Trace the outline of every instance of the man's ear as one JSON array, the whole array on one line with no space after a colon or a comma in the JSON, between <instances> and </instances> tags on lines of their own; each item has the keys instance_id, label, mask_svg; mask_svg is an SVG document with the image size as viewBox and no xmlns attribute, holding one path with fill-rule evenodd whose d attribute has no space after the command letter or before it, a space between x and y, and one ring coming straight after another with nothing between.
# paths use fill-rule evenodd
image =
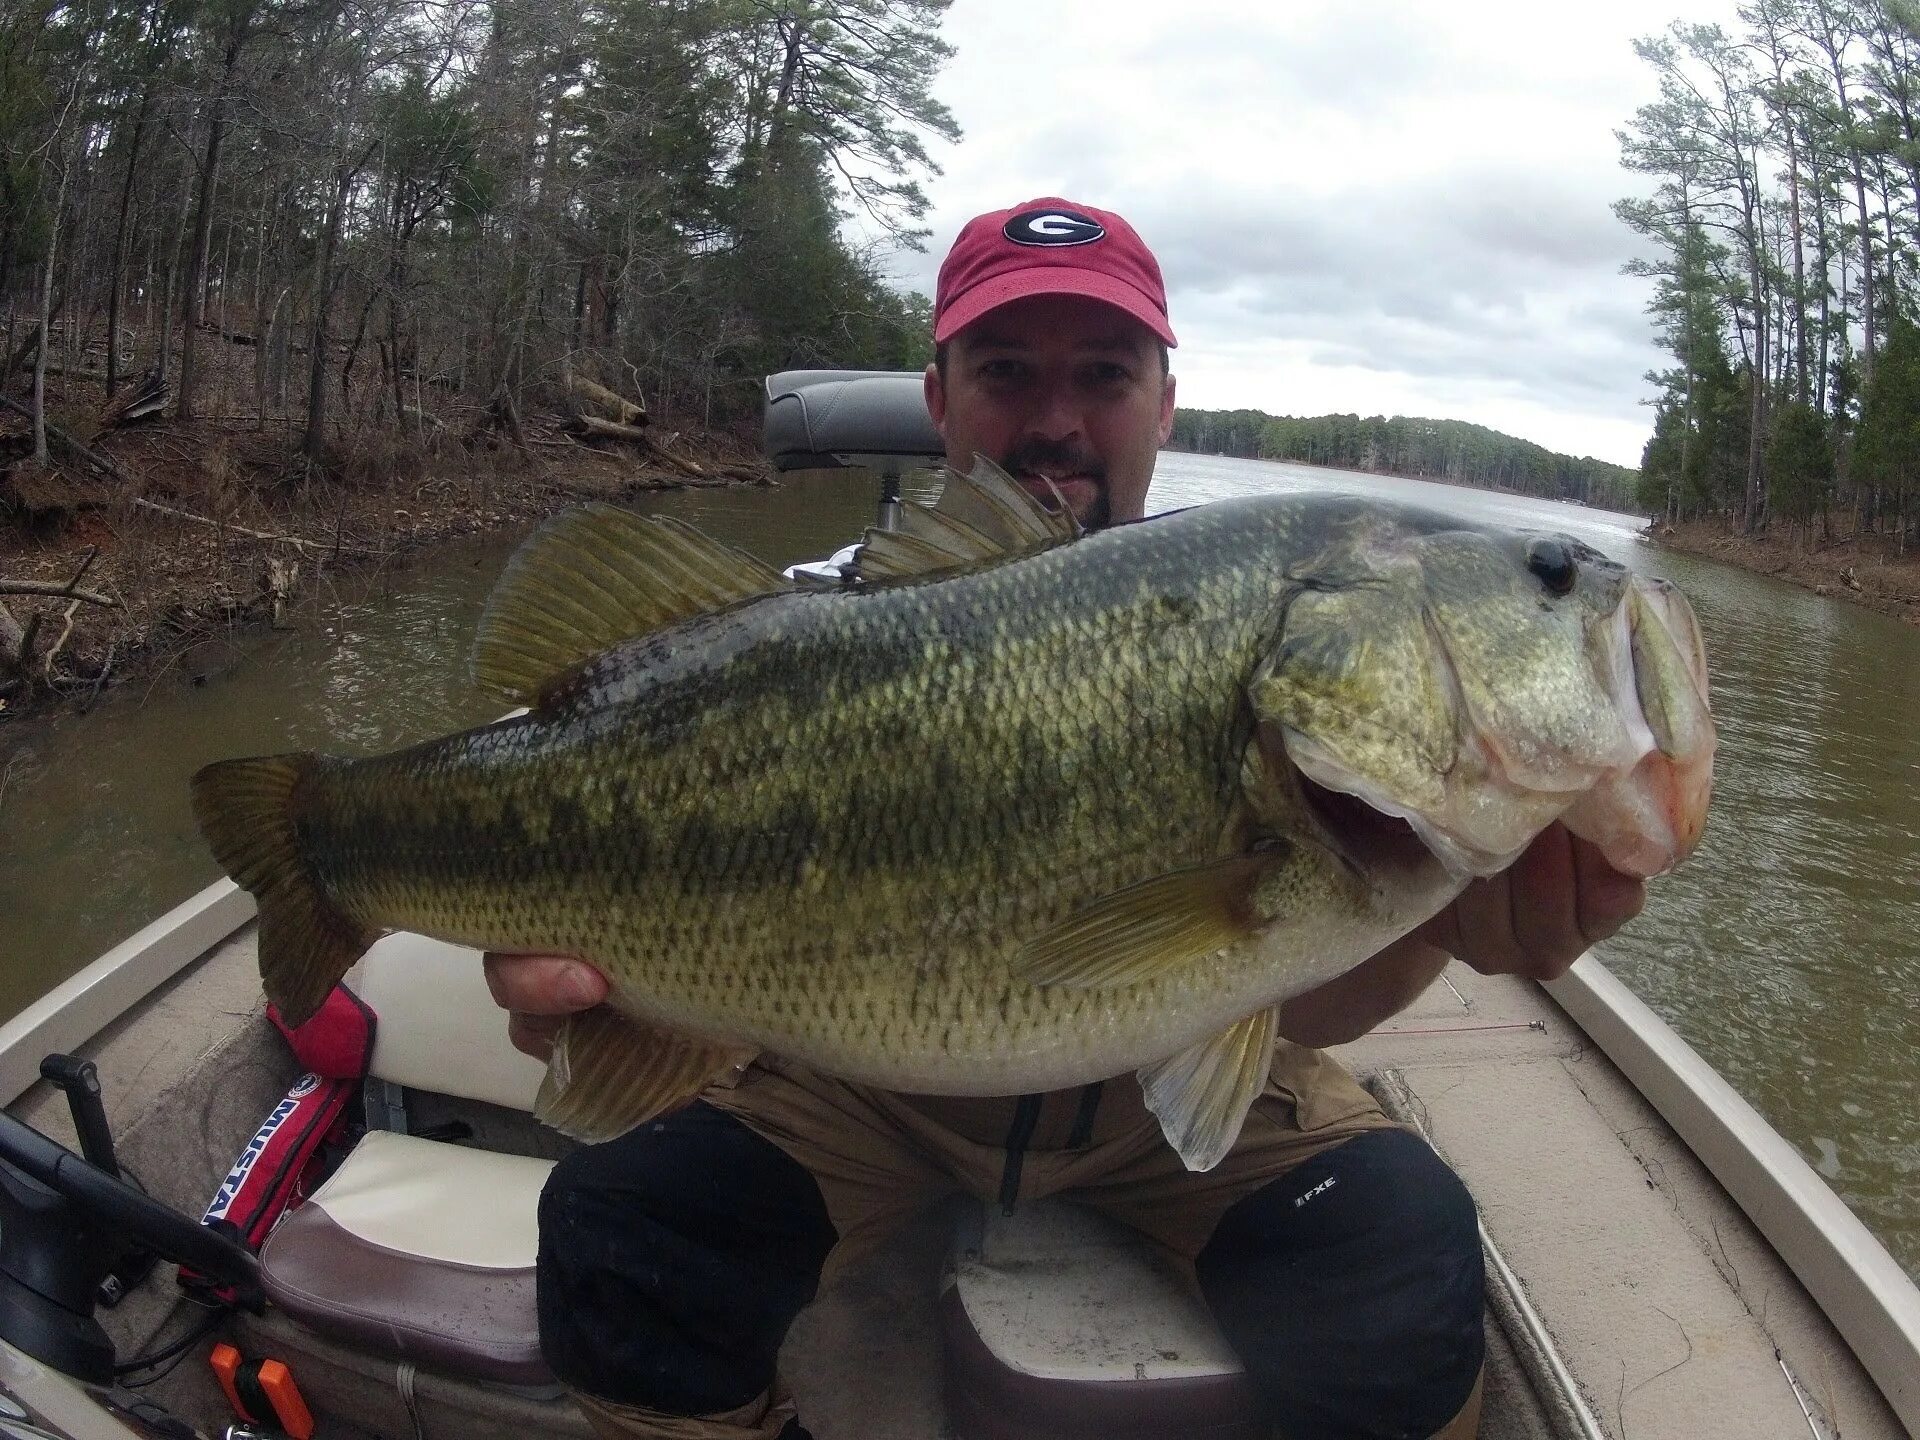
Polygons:
<instances>
[{"instance_id":1,"label":"man's ear","mask_svg":"<svg viewBox=\"0 0 1920 1440\"><path fill-rule=\"evenodd\" d=\"M1159 430L1159 443L1164 446L1170 437L1174 422L1176 406L1175 400L1176 384L1175 377L1169 372L1163 379L1163 391Z\"/></svg>"},{"instance_id":2,"label":"man's ear","mask_svg":"<svg viewBox=\"0 0 1920 1440\"><path fill-rule=\"evenodd\" d=\"M945 437L944 421L946 406L943 381L937 366L931 363L926 366L923 376L923 394L927 410L936 429Z\"/></svg>"}]
</instances>

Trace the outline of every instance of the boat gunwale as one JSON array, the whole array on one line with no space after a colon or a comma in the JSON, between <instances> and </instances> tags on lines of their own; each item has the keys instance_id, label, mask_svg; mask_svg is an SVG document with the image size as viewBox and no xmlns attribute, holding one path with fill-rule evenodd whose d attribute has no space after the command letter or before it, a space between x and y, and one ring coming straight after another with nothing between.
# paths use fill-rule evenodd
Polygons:
<instances>
[{"instance_id":1,"label":"boat gunwale","mask_svg":"<svg viewBox=\"0 0 1920 1440\"><path fill-rule=\"evenodd\" d=\"M51 1053L75 1051L251 922L257 912L254 899L228 878L210 884L118 944L0 1026L0 1106L12 1105L41 1079L41 1058Z\"/></svg>"},{"instance_id":2,"label":"boat gunwale","mask_svg":"<svg viewBox=\"0 0 1920 1440\"><path fill-rule=\"evenodd\" d=\"M1589 952L1564 975L1541 986L1673 1130L1760 1232L1834 1326L1904 1427L1920 1436L1920 1286L1785 1138L1675 1031Z\"/></svg>"}]
</instances>

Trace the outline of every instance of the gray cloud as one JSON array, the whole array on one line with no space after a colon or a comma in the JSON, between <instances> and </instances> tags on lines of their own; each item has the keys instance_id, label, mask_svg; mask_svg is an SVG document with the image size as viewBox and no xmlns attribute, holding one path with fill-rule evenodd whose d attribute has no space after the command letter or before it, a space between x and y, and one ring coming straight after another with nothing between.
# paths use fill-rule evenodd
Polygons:
<instances>
[{"instance_id":1,"label":"gray cloud","mask_svg":"<svg viewBox=\"0 0 1920 1440\"><path fill-rule=\"evenodd\" d=\"M1448 8L1417 0L1192 1L1171 11L1136 0L1022 0L1021 7L957 7L955 106L970 135L936 185L931 252L898 260L898 281L931 293L940 254L967 215L1037 193L1061 193L1124 212L1154 247L1167 278L1186 371L1203 382L1181 390L1188 403L1211 404L1207 387L1232 389L1232 403L1288 409L1288 396L1352 390L1336 409L1542 416L1540 442L1578 451L1582 442L1548 433L1563 414L1570 434L1610 437L1611 458L1628 461L1647 425L1645 371L1663 362L1645 312L1650 283L1620 273L1647 246L1612 215L1611 202L1648 184L1619 167L1613 131L1653 94L1650 73L1631 55L1630 39L1665 26L1671 0L1612 0L1602 9L1495 0Z\"/></svg>"}]
</instances>

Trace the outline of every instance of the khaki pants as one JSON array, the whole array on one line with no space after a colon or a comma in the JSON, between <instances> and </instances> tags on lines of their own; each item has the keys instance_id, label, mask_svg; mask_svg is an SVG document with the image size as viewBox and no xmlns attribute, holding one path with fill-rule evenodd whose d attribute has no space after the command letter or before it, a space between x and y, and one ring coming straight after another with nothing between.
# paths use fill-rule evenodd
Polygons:
<instances>
[{"instance_id":1,"label":"khaki pants","mask_svg":"<svg viewBox=\"0 0 1920 1440\"><path fill-rule=\"evenodd\" d=\"M1022 1161L1018 1194L1024 1200L1056 1195L1101 1211L1190 1261L1206 1244L1220 1218L1232 1205L1316 1154L1365 1130L1392 1124L1367 1093L1325 1055L1281 1042L1265 1093L1255 1103L1232 1153L1211 1172L1189 1173L1167 1142L1132 1076L1107 1082L1086 1144L1068 1147L1084 1097L1078 1090L1047 1095ZM991 1202L1000 1194L1008 1157L1006 1142L1016 1100L906 1096L832 1079L797 1066L762 1060L732 1085L714 1087L703 1097L785 1151L813 1175L840 1238L825 1271L828 1277L884 1241L895 1224L922 1206L960 1191ZM773 1440L794 1412L790 1401L777 1393L720 1416L680 1417L578 1395L596 1434L645 1440Z\"/></svg>"}]
</instances>

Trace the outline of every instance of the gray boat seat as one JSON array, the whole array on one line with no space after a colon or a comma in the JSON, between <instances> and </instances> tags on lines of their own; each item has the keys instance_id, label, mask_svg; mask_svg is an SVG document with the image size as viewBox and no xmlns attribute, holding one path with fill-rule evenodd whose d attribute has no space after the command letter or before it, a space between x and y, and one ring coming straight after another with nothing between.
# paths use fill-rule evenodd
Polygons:
<instances>
[{"instance_id":1,"label":"gray boat seat","mask_svg":"<svg viewBox=\"0 0 1920 1440\"><path fill-rule=\"evenodd\" d=\"M264 1287L271 1301L304 1326L362 1350L460 1377L521 1386L550 1386L554 1381L539 1349L534 1283L537 1201L552 1162L371 1129L331 1177L274 1229L261 1253ZM371 1067L373 1079L524 1110L531 1108L544 1067L508 1044L503 1014L490 1000L478 951L403 933L385 937L370 950L348 981L378 1015Z\"/></svg>"},{"instance_id":2,"label":"gray boat seat","mask_svg":"<svg viewBox=\"0 0 1920 1440\"><path fill-rule=\"evenodd\" d=\"M944 454L945 445L923 402L923 372L827 371L787 371L766 378L763 420L763 450L777 470L861 466L885 474L936 463Z\"/></svg>"},{"instance_id":3,"label":"gray boat seat","mask_svg":"<svg viewBox=\"0 0 1920 1440\"><path fill-rule=\"evenodd\" d=\"M994 1206L961 1233L950 1259L939 1305L949 1417L959 1440L1252 1440L1267 1435L1250 1382L1203 1305L1190 1271L1140 1235L1086 1208L1049 1200L1023 1203L1010 1218Z\"/></svg>"}]
</instances>

